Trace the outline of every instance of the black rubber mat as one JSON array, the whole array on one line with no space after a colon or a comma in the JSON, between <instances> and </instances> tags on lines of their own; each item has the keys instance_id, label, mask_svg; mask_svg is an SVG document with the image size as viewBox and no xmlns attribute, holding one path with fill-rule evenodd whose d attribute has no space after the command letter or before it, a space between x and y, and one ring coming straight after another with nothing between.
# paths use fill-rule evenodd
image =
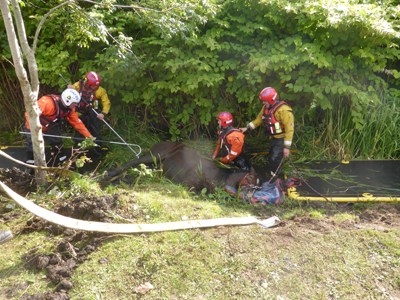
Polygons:
<instances>
[{"instance_id":1,"label":"black rubber mat","mask_svg":"<svg viewBox=\"0 0 400 300\"><path fill-rule=\"evenodd\" d=\"M12 146L8 147L6 146L2 146L4 147L0 147L0 150L11 156L13 158L20 161L25 162L26 160L26 152L25 147L20 147ZM21 165L13 161L2 156L0 156L0 168L4 168L21 167Z\"/></svg>"},{"instance_id":2,"label":"black rubber mat","mask_svg":"<svg viewBox=\"0 0 400 300\"><path fill-rule=\"evenodd\" d=\"M12 157L12 158L20 161L25 163L26 159L26 148L21 146L0 146L0 150ZM24 166L5 157L0 155L0 168L4 168L3 169L16 167L21 168L25 168ZM93 170L98 166L100 162L100 158L92 156L90 156L91 152L90 151L87 155L92 158L92 162L87 162L84 167L79 169L83 171L89 171ZM64 149L63 154L68 158L71 153L71 149ZM46 147L46 157L50 156Z\"/></svg>"},{"instance_id":3,"label":"black rubber mat","mask_svg":"<svg viewBox=\"0 0 400 300\"><path fill-rule=\"evenodd\" d=\"M366 195L372 195L376 197L391 197L400 198L400 160L359 160L346 163L322 161L293 165L294 174L297 174L298 181L295 185L295 190L299 197L327 197L331 198L338 197L362 197Z\"/></svg>"},{"instance_id":4,"label":"black rubber mat","mask_svg":"<svg viewBox=\"0 0 400 300\"><path fill-rule=\"evenodd\" d=\"M288 193L291 198L299 200L317 200L348 201L379 200L380 197L386 201L400 201L400 160L359 160L345 163L330 161L317 161L292 165L293 176L294 180L294 186L288 189ZM24 147L0 147L0 149L15 159L20 160L24 163L26 155ZM4 168L21 167L22 166L10 160L0 156L0 168ZM92 166L88 165L89 169L94 168L95 164L93 162Z\"/></svg>"}]
</instances>

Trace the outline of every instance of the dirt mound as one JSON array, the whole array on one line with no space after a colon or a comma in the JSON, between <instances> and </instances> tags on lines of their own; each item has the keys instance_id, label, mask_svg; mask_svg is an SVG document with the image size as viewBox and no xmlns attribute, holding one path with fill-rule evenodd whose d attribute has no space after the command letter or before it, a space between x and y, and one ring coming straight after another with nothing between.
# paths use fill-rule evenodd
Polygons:
<instances>
[{"instance_id":1,"label":"dirt mound","mask_svg":"<svg viewBox=\"0 0 400 300\"><path fill-rule=\"evenodd\" d=\"M4 182L8 186L16 192L21 195L25 195L31 192L35 191L36 187L34 180L34 176L27 172L15 167L8 169L10 168L2 169L0 167L0 181Z\"/></svg>"},{"instance_id":2,"label":"dirt mound","mask_svg":"<svg viewBox=\"0 0 400 300\"><path fill-rule=\"evenodd\" d=\"M44 272L48 280L55 285L54 291L39 295L26 295L21 299L30 300L42 299L61 300L69 299L68 292L73 286L71 281L71 277L76 267L81 263L85 261L88 255L97 249L104 239L109 238L109 235L103 234L91 233L73 230L49 223L38 218L35 218L28 221L22 233L44 230L51 235L61 235L66 236L56 246L53 252L49 253L41 253L39 248L35 248L29 251L23 258L28 267L38 272ZM54 210L59 214L78 219L90 221L110 222L111 218L107 215L111 211L116 210L117 202L117 197L107 196L100 197L90 196L78 196L73 199L60 200L61 205ZM12 293L15 286L8 292Z\"/></svg>"}]
</instances>

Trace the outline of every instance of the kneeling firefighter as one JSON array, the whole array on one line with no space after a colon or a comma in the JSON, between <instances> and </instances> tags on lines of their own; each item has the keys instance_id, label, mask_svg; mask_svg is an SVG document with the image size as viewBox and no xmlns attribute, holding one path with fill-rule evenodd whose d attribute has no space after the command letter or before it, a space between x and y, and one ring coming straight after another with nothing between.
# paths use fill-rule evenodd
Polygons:
<instances>
[{"instance_id":1,"label":"kneeling firefighter","mask_svg":"<svg viewBox=\"0 0 400 300\"><path fill-rule=\"evenodd\" d=\"M219 113L217 118L219 127L218 133L219 137L215 150L212 156L212 160L220 156L219 161L224 164L231 164L245 171L250 171L251 167L249 162L246 159L244 155L244 148L245 136L241 130L233 127L233 115L229 112L225 111Z\"/></svg>"}]
</instances>

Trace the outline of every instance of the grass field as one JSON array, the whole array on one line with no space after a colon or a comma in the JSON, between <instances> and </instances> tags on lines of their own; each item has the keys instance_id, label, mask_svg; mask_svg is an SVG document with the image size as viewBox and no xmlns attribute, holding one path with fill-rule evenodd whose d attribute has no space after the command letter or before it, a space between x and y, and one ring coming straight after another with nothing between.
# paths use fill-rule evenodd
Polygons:
<instances>
[{"instance_id":1,"label":"grass field","mask_svg":"<svg viewBox=\"0 0 400 300\"><path fill-rule=\"evenodd\" d=\"M265 229L258 225L220 227L156 233L115 235L79 232L58 227L39 220L3 196L0 202L1 220L0 229L11 228L16 238L0 246L0 299L235 299L400 299L400 204L345 204L296 202L289 199L280 206L250 206L218 190L213 196L192 194L186 189L163 180L153 180L141 181L134 189L124 186L104 190L94 195L87 191L71 190L69 195L53 193L46 198L31 195L37 204L50 209L73 207L80 213L99 217L101 221L116 222L152 223L254 215L261 218L277 216L282 220L277 227Z\"/></svg>"}]
</instances>

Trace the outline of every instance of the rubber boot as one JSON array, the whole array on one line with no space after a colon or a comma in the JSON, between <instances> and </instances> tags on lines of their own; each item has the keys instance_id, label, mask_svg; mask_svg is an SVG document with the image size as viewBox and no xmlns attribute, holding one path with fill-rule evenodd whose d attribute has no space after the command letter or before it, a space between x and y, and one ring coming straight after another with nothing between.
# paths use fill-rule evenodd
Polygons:
<instances>
[{"instance_id":1,"label":"rubber boot","mask_svg":"<svg viewBox=\"0 0 400 300\"><path fill-rule=\"evenodd\" d=\"M235 163L233 164L242 170L245 171L250 172L251 168L251 166L246 160L243 156L240 156L236 158L233 163Z\"/></svg>"},{"instance_id":2,"label":"rubber boot","mask_svg":"<svg viewBox=\"0 0 400 300\"><path fill-rule=\"evenodd\" d=\"M34 159L34 155L32 151L27 151L26 154L26 159L25 163L31 165L35 165ZM25 172L31 174L29 175L34 175L35 171L33 168L26 167L25 170Z\"/></svg>"},{"instance_id":3,"label":"rubber boot","mask_svg":"<svg viewBox=\"0 0 400 300\"><path fill-rule=\"evenodd\" d=\"M11 231L9 230L0 230L0 244L2 244L12 239L13 237L13 235Z\"/></svg>"},{"instance_id":4,"label":"rubber boot","mask_svg":"<svg viewBox=\"0 0 400 300\"><path fill-rule=\"evenodd\" d=\"M50 148L50 158L47 164L49 165L47 166L57 167L61 165L67 160L67 156L63 153L61 145L52 145Z\"/></svg>"},{"instance_id":5,"label":"rubber boot","mask_svg":"<svg viewBox=\"0 0 400 300\"><path fill-rule=\"evenodd\" d=\"M34 165L34 155L32 151L27 151L26 154L26 161L24 161L28 164Z\"/></svg>"}]
</instances>

